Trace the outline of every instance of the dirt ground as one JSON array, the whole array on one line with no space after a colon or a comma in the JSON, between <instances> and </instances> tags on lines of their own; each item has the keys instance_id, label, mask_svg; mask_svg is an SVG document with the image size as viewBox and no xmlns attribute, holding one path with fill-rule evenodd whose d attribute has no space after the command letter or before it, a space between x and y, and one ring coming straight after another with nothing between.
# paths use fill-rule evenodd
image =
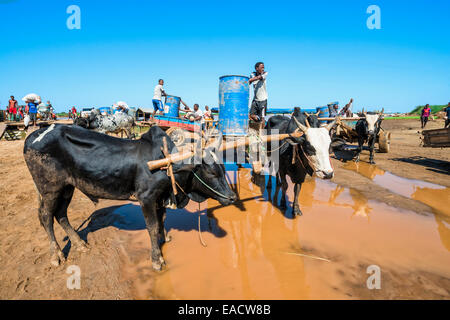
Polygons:
<instances>
[{"instance_id":1,"label":"dirt ground","mask_svg":"<svg viewBox=\"0 0 450 320\"><path fill-rule=\"evenodd\" d=\"M1 140L0 146L0 299L106 299L159 298L159 293L151 289L155 274L151 269L151 263L142 263L145 256L149 257L149 252L138 248L143 246L149 248L150 244L144 230L135 231L133 227L125 228L116 228L116 221L110 221L107 213L117 206L129 203L116 201L102 201L96 206L86 197L77 190L70 205L68 215L71 223L89 243L91 250L84 254L70 250L70 244L61 227L55 223L56 238L67 257L66 263L56 268L50 266L49 244L46 234L40 225L37 214L37 197L33 182L24 161L22 151L24 141L7 141ZM377 167L401 177L425 181L450 188L450 149L433 149L420 147L419 135L420 125L419 120L385 120L382 126L392 133L390 152L386 154L376 153L375 159ZM390 206L409 210L423 214L432 212L432 208L425 203L392 192L369 178L349 169L348 165L332 159L336 175L331 181L344 187L350 187L358 191L368 199L384 202ZM78 265L81 270L81 290L68 290L66 282L69 276L66 272L69 265ZM128 273L130 264L142 269L140 283L145 285L136 286L135 273ZM429 122L427 129L439 128L443 127L443 119ZM368 152L364 151L360 161L367 162ZM136 245L136 241L142 241L141 246ZM424 293L423 298L431 297Z\"/></svg>"}]
</instances>

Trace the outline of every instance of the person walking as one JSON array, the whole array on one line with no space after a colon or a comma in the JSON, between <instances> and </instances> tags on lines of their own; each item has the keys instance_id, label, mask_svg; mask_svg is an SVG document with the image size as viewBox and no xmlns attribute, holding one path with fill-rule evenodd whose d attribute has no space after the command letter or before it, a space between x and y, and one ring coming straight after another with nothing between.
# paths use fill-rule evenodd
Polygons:
<instances>
[{"instance_id":1,"label":"person walking","mask_svg":"<svg viewBox=\"0 0 450 320\"><path fill-rule=\"evenodd\" d=\"M14 96L11 95L10 97L8 109L8 120L13 121L15 121L16 120L17 110L18 105L17 100L15 100Z\"/></svg>"},{"instance_id":2,"label":"person walking","mask_svg":"<svg viewBox=\"0 0 450 320\"><path fill-rule=\"evenodd\" d=\"M266 81L268 73L265 71L265 67L263 62L257 62L255 65L255 71L250 74L249 84L253 84L254 92L254 97L251 106L249 114L250 119L256 122L261 122L262 127L264 125L264 121L262 121L267 110L267 100L268 98L266 86Z\"/></svg>"},{"instance_id":3,"label":"person walking","mask_svg":"<svg viewBox=\"0 0 450 320\"><path fill-rule=\"evenodd\" d=\"M159 79L158 83L159 84L155 86L154 91L154 95L152 101L154 109L153 117L159 110L161 114L164 112L164 109L162 101L162 96L166 96L166 94L163 88L164 83L164 79Z\"/></svg>"},{"instance_id":4,"label":"person walking","mask_svg":"<svg viewBox=\"0 0 450 320\"><path fill-rule=\"evenodd\" d=\"M421 128L424 129L428 121L429 117L431 114L431 109L429 105L430 104L426 104L424 108L422 109L421 118Z\"/></svg>"},{"instance_id":5,"label":"person walking","mask_svg":"<svg viewBox=\"0 0 450 320\"><path fill-rule=\"evenodd\" d=\"M448 102L448 104L446 108L445 109L446 116L444 128L446 128L450 126L450 102Z\"/></svg>"},{"instance_id":6,"label":"person walking","mask_svg":"<svg viewBox=\"0 0 450 320\"><path fill-rule=\"evenodd\" d=\"M33 122L33 126L36 126L37 118L37 111L38 103L34 102L29 102L27 103L29 118L30 116L30 123L31 121Z\"/></svg>"}]
</instances>

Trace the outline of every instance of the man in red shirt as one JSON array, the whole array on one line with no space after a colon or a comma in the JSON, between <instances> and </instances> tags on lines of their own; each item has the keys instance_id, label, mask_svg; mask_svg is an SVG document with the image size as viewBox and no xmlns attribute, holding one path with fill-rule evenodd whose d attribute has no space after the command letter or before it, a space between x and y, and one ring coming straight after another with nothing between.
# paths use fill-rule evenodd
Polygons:
<instances>
[{"instance_id":1,"label":"man in red shirt","mask_svg":"<svg viewBox=\"0 0 450 320\"><path fill-rule=\"evenodd\" d=\"M431 114L431 109L429 105L430 104L426 104L426 105L423 109L421 115L421 125L422 129L424 129L428 121L428 119Z\"/></svg>"},{"instance_id":2,"label":"man in red shirt","mask_svg":"<svg viewBox=\"0 0 450 320\"><path fill-rule=\"evenodd\" d=\"M11 121L15 121L16 119L17 111L17 107L18 103L17 102L14 98L14 96L11 96L9 102L8 114L10 122Z\"/></svg>"}]
</instances>

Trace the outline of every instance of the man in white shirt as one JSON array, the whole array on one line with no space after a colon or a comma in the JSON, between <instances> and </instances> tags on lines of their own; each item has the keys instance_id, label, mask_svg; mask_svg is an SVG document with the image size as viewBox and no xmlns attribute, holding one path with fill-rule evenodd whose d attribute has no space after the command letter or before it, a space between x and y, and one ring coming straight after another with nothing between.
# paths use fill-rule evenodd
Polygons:
<instances>
[{"instance_id":1,"label":"man in white shirt","mask_svg":"<svg viewBox=\"0 0 450 320\"><path fill-rule=\"evenodd\" d=\"M152 114L155 115L159 110L161 114L164 112L164 109L162 101L162 96L166 96L166 94L164 90L163 89L164 82L161 78L160 80L159 78L158 85L155 86L154 91L154 96L152 101L154 109L154 113Z\"/></svg>"},{"instance_id":2,"label":"man in white shirt","mask_svg":"<svg viewBox=\"0 0 450 320\"><path fill-rule=\"evenodd\" d=\"M255 64L255 71L250 76L249 83L253 84L254 92L254 97L251 105L250 112L250 118L256 122L260 122L264 117L263 110L265 115L267 107L267 101L268 97L266 87L266 83L267 73L264 69L264 62L259 62Z\"/></svg>"}]
</instances>

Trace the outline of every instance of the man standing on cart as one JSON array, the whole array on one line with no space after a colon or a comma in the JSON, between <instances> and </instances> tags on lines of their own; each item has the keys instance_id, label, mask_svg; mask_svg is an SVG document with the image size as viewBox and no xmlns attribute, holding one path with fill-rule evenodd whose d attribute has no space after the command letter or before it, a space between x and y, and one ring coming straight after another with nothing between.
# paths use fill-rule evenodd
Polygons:
<instances>
[{"instance_id":1,"label":"man standing on cart","mask_svg":"<svg viewBox=\"0 0 450 320\"><path fill-rule=\"evenodd\" d=\"M164 90L163 89L164 82L163 79L159 79L158 83L159 84L155 86L154 91L154 96L152 101L154 109L154 113L152 114L155 115L159 110L161 114L164 112L164 109L162 101L162 96L166 96L166 94Z\"/></svg>"},{"instance_id":2,"label":"man standing on cart","mask_svg":"<svg viewBox=\"0 0 450 320\"><path fill-rule=\"evenodd\" d=\"M256 122L261 123L261 126L264 126L264 116L267 110L267 101L268 97L266 87L267 72L265 72L265 67L263 62L257 62L255 65L255 71L250 76L249 83L253 84L254 92L254 97L251 105L249 118Z\"/></svg>"}]
</instances>

